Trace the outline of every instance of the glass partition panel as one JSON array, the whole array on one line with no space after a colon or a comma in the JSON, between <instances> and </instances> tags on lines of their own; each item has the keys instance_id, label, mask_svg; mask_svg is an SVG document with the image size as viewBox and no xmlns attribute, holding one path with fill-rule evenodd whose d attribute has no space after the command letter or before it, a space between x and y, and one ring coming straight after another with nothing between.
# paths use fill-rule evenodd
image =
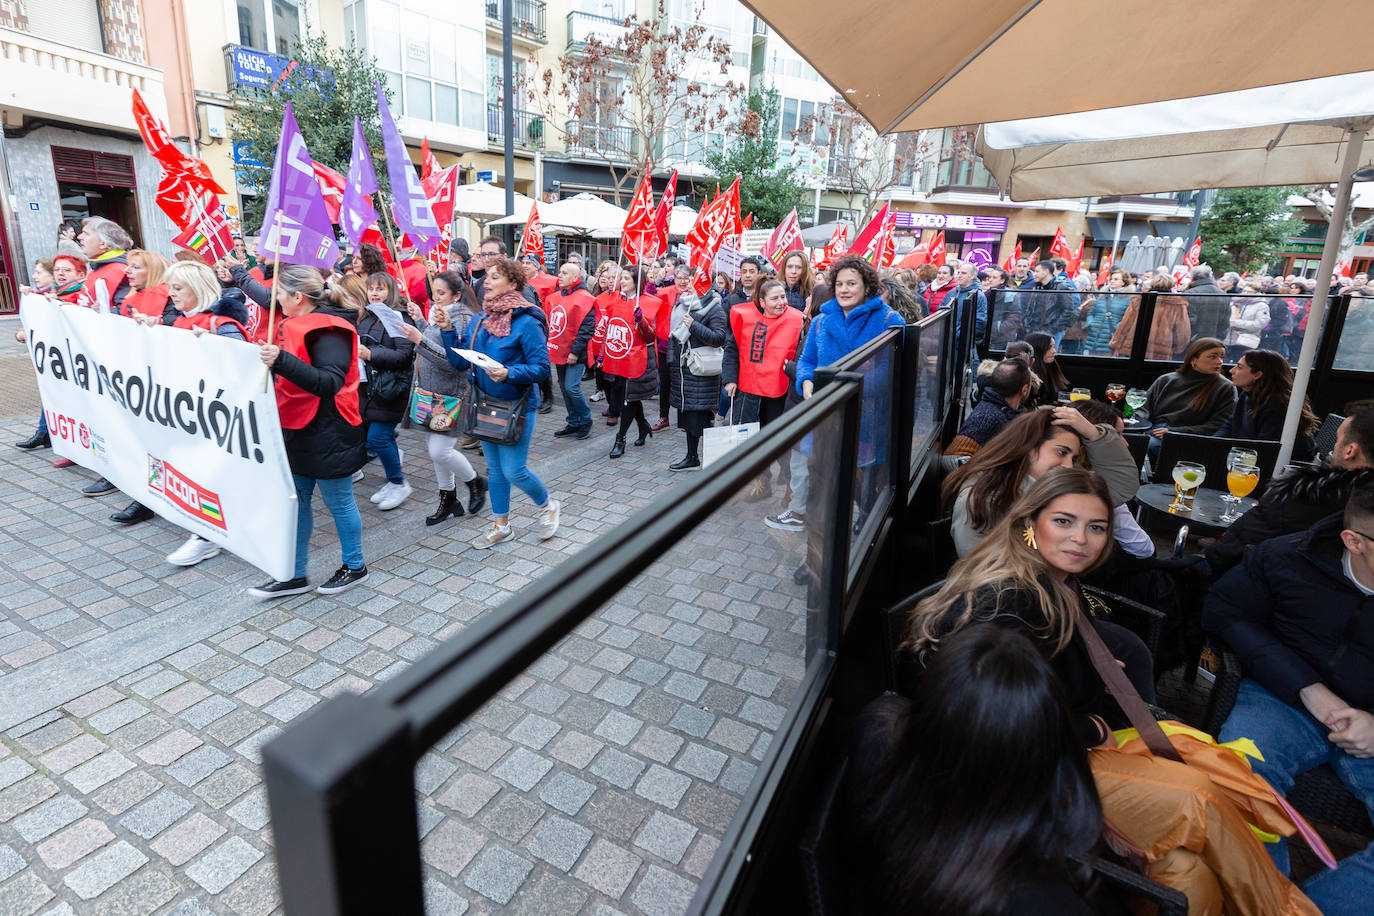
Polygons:
<instances>
[{"instance_id":1,"label":"glass partition panel","mask_svg":"<svg viewBox=\"0 0 1374 916\"><path fill-rule=\"evenodd\" d=\"M1224 295L1174 294L1160 297L1150 338L1150 353L1165 352L1165 342L1180 338L1184 316L1187 320L1187 341L1209 336L1222 340L1226 347L1225 361L1232 365L1249 349L1265 349L1279 353L1292 365L1296 365L1307 329L1307 317L1311 307L1311 297L1306 295L1264 294L1248 290L1233 296ZM1188 347L1185 343L1167 356L1149 356L1160 359L1181 359Z\"/></svg>"},{"instance_id":2,"label":"glass partition panel","mask_svg":"<svg viewBox=\"0 0 1374 916\"><path fill-rule=\"evenodd\" d=\"M1092 291L1032 286L1025 289L1003 288L992 291L989 307L991 324L990 349L998 353L1004 352L1007 344L1037 332L1049 334L1054 340L1058 351L1065 354L1107 357L1129 356L1130 332L1134 325L1134 311L1128 309L1135 297L1132 293L1112 290ZM1118 341L1114 342L1120 333L1124 335L1124 353Z\"/></svg>"},{"instance_id":3,"label":"glass partition panel","mask_svg":"<svg viewBox=\"0 0 1374 916\"><path fill-rule=\"evenodd\" d=\"M893 372L898 370L893 348L901 343L898 335L889 345L881 347L855 369L863 378L863 384L858 456L854 479L852 529L856 536L851 541L851 563L873 545L873 533L865 530L870 521L876 525L881 514L882 497L892 484L890 456L894 432Z\"/></svg>"},{"instance_id":4,"label":"glass partition panel","mask_svg":"<svg viewBox=\"0 0 1374 916\"><path fill-rule=\"evenodd\" d=\"M843 410L839 408L780 453L789 468L798 526L770 525L764 505L745 501L749 483L646 566L593 614L424 755L415 770L427 910L432 913L511 911L538 913L681 913L686 909L736 812L759 793L771 739L796 715L801 690L829 661L838 610L826 604L830 575L844 575L843 537L835 537ZM484 562L458 558L453 575L473 575Z\"/></svg>"},{"instance_id":5,"label":"glass partition panel","mask_svg":"<svg viewBox=\"0 0 1374 916\"><path fill-rule=\"evenodd\" d=\"M947 358L943 345L949 313L942 311L907 329L906 333L917 337L916 341L908 341L908 351L916 354L916 387L912 436L911 465L908 471L909 476L914 474L920 459L933 438L939 436L942 419L942 360Z\"/></svg>"},{"instance_id":6,"label":"glass partition panel","mask_svg":"<svg viewBox=\"0 0 1374 916\"><path fill-rule=\"evenodd\" d=\"M1333 368L1358 371L1374 371L1374 298L1352 296L1333 362Z\"/></svg>"}]
</instances>

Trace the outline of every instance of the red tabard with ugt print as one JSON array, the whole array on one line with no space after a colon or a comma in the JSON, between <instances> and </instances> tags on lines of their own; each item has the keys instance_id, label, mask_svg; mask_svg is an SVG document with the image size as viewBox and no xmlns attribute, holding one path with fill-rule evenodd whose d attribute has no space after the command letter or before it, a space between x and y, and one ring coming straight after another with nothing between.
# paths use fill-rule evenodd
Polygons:
<instances>
[{"instance_id":1,"label":"red tabard with ugt print","mask_svg":"<svg viewBox=\"0 0 1374 916\"><path fill-rule=\"evenodd\" d=\"M634 316L636 305L640 303L645 320L653 321L653 308L657 308L658 300L648 301L653 297L640 297L636 300L628 300L617 294L604 305L604 312L606 320L604 329L598 330L598 337L601 345L602 367L605 373L629 379L636 379L643 375L647 367L647 345L640 339Z\"/></svg>"},{"instance_id":2,"label":"red tabard with ugt print","mask_svg":"<svg viewBox=\"0 0 1374 916\"><path fill-rule=\"evenodd\" d=\"M548 349L550 362L555 365L562 365L566 363L573 342L588 312L594 306L594 300L588 291L579 289L565 296L558 291L551 292L544 302L548 312Z\"/></svg>"}]
</instances>

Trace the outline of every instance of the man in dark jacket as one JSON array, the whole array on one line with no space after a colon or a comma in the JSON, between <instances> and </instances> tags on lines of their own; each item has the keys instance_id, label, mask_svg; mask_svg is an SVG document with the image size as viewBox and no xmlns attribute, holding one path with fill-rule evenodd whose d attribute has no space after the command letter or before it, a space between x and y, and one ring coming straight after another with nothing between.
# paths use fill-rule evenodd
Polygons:
<instances>
[{"instance_id":1,"label":"man in dark jacket","mask_svg":"<svg viewBox=\"0 0 1374 916\"><path fill-rule=\"evenodd\" d=\"M1374 406L1354 408L1338 430L1336 442L1329 463L1318 467L1295 467L1273 482L1257 504L1238 519L1225 533L1206 549L1205 556L1216 578L1241 561L1248 548L1265 540L1305 530L1320 519L1342 509L1356 483L1374 481Z\"/></svg>"},{"instance_id":2,"label":"man in dark jacket","mask_svg":"<svg viewBox=\"0 0 1374 916\"><path fill-rule=\"evenodd\" d=\"M1329 516L1305 532L1270 540L1250 551L1244 562L1212 587L1205 602L1203 627L1239 655L1245 672L1236 701L1217 739L1223 742L1244 738L1253 740L1263 759L1250 758L1252 768L1282 794L1292 789L1296 775L1327 763L1374 816L1374 619L1374 485L1357 487L1342 514ZM1302 888L1324 914L1366 912L1374 890L1374 848L1368 847L1344 860L1338 868L1310 879ZM1281 871L1287 872L1287 848L1281 843L1271 851Z\"/></svg>"},{"instance_id":3,"label":"man in dark jacket","mask_svg":"<svg viewBox=\"0 0 1374 916\"><path fill-rule=\"evenodd\" d=\"M972 455L1011 422L1020 411L1020 406L1029 394L1032 382L1029 366L1022 359L1004 359L996 365L984 386L982 396L944 452L948 456Z\"/></svg>"},{"instance_id":4,"label":"man in dark jacket","mask_svg":"<svg viewBox=\"0 0 1374 916\"><path fill-rule=\"evenodd\" d=\"M1071 324L1077 308L1079 298L1072 284L1057 278L1054 271L1055 265L1051 259L1038 261L1034 269L1035 283L1028 293L1023 294L1023 334L1036 331L1050 334L1058 341L1063 333Z\"/></svg>"},{"instance_id":5,"label":"man in dark jacket","mask_svg":"<svg viewBox=\"0 0 1374 916\"><path fill-rule=\"evenodd\" d=\"M1186 293L1193 340L1203 337L1210 337L1224 340L1230 325L1231 303L1230 297L1216 284L1210 266L1201 265L1190 270L1190 280Z\"/></svg>"},{"instance_id":6,"label":"man in dark jacket","mask_svg":"<svg viewBox=\"0 0 1374 916\"><path fill-rule=\"evenodd\" d=\"M762 258L755 256L750 256L743 259L740 268L740 281L735 290L724 298L723 306L727 314L731 308L735 305L752 300L755 286L759 281L763 262Z\"/></svg>"},{"instance_id":7,"label":"man in dark jacket","mask_svg":"<svg viewBox=\"0 0 1374 916\"><path fill-rule=\"evenodd\" d=\"M588 348L595 331L596 312L594 307L588 307L576 330L567 326L557 327L558 322L554 320L549 339L551 363L562 392L567 415L565 426L553 433L555 437L575 437L583 440L590 436L592 425L590 407L581 386ZM557 275L558 285L549 293L545 303L548 315L567 321L567 315L576 313L577 306L592 298L585 285L582 267L570 260L562 265ZM571 338L564 355L563 344L569 334Z\"/></svg>"}]
</instances>

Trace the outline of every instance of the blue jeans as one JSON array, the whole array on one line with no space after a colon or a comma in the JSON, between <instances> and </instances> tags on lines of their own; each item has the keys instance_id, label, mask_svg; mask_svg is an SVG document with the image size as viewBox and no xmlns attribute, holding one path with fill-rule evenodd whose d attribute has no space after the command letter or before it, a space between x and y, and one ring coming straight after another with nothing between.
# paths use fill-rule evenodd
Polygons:
<instances>
[{"instance_id":1,"label":"blue jeans","mask_svg":"<svg viewBox=\"0 0 1374 916\"><path fill-rule=\"evenodd\" d=\"M370 420L367 435L367 448L377 455L383 466L386 478L389 483L398 484L406 483L401 467L400 456L396 438L396 424Z\"/></svg>"},{"instance_id":2,"label":"blue jeans","mask_svg":"<svg viewBox=\"0 0 1374 916\"><path fill-rule=\"evenodd\" d=\"M534 430L536 414L533 409L528 413L522 437L515 444L503 445L486 442L481 443L488 468L489 496L493 517L506 518L509 514L511 485L517 486L541 509L549 503L549 494L543 482L527 468L528 454Z\"/></svg>"},{"instance_id":3,"label":"blue jeans","mask_svg":"<svg viewBox=\"0 0 1374 916\"><path fill-rule=\"evenodd\" d=\"M351 477L318 479L292 474L298 498L298 509L294 576L301 579L307 575L309 542L313 529L314 516L311 503L315 486L319 487L323 502L333 517L341 545L343 564L352 569L359 569L365 566L361 542L362 532L361 518L354 497Z\"/></svg>"},{"instance_id":4,"label":"blue jeans","mask_svg":"<svg viewBox=\"0 0 1374 916\"><path fill-rule=\"evenodd\" d=\"M1256 682L1247 679L1242 681L1236 702L1217 739L1224 742L1243 737L1253 739L1265 760L1249 760L1254 770L1285 796L1293 788L1295 775L1328 763L1343 782L1374 815L1374 758L1355 758L1328 741L1329 730L1304 710L1299 710L1279 700ZM1369 912L1369 899L1374 892L1374 847L1367 847L1341 861L1336 871L1325 869L1305 882L1301 888L1326 916ZM1288 875L1290 861L1285 841L1268 846L1280 871Z\"/></svg>"},{"instance_id":5,"label":"blue jeans","mask_svg":"<svg viewBox=\"0 0 1374 916\"><path fill-rule=\"evenodd\" d=\"M590 406L580 386L585 368L584 362L579 361L571 364L556 366L557 380L561 389L567 411L567 425L578 429L590 426L591 422Z\"/></svg>"},{"instance_id":6,"label":"blue jeans","mask_svg":"<svg viewBox=\"0 0 1374 916\"><path fill-rule=\"evenodd\" d=\"M37 431L38 435L47 435L49 432L49 428L46 419L46 413L40 407L40 413L38 421Z\"/></svg>"}]
</instances>

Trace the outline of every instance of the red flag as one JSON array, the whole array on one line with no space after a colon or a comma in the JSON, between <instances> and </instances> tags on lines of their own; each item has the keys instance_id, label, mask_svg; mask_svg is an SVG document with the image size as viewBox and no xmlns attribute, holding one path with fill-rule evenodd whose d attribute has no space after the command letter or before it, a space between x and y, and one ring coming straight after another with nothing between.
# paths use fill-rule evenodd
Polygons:
<instances>
[{"instance_id":1,"label":"red flag","mask_svg":"<svg viewBox=\"0 0 1374 916\"><path fill-rule=\"evenodd\" d=\"M421 152L421 177L422 181L427 178L440 169L439 163L430 148L427 137L422 139Z\"/></svg>"},{"instance_id":2,"label":"red flag","mask_svg":"<svg viewBox=\"0 0 1374 916\"><path fill-rule=\"evenodd\" d=\"M872 262L875 267L883 268L891 266L895 258L895 213L889 212L875 246Z\"/></svg>"},{"instance_id":3,"label":"red flag","mask_svg":"<svg viewBox=\"0 0 1374 916\"><path fill-rule=\"evenodd\" d=\"M542 227L537 211L537 202L531 205L529 216L523 230L519 255L533 254L540 258L542 264L544 245L543 240Z\"/></svg>"},{"instance_id":4,"label":"red flag","mask_svg":"<svg viewBox=\"0 0 1374 916\"><path fill-rule=\"evenodd\" d=\"M423 190L429 202L436 221L441 228L452 223L453 215L453 202L458 178L459 164L433 172L421 182Z\"/></svg>"},{"instance_id":5,"label":"red flag","mask_svg":"<svg viewBox=\"0 0 1374 916\"><path fill-rule=\"evenodd\" d=\"M1015 262L1021 258L1022 251L1020 241L1018 240L1013 254L1009 256L1003 264L1003 269L1008 273L1015 269Z\"/></svg>"},{"instance_id":6,"label":"red flag","mask_svg":"<svg viewBox=\"0 0 1374 916\"><path fill-rule=\"evenodd\" d=\"M657 245L657 235L650 177L646 171L640 180L622 231L622 251L628 263L639 264L652 257Z\"/></svg>"},{"instance_id":7,"label":"red flag","mask_svg":"<svg viewBox=\"0 0 1374 916\"><path fill-rule=\"evenodd\" d=\"M895 265L900 269L915 269L927 263L930 243L933 239L924 239L917 244L915 248Z\"/></svg>"},{"instance_id":8,"label":"red flag","mask_svg":"<svg viewBox=\"0 0 1374 916\"><path fill-rule=\"evenodd\" d=\"M1082 263L1082 258L1084 249L1085 239L1081 238L1077 249L1068 260L1067 272L1071 278L1077 275L1077 273Z\"/></svg>"},{"instance_id":9,"label":"red flag","mask_svg":"<svg viewBox=\"0 0 1374 916\"><path fill-rule=\"evenodd\" d=\"M847 223L838 223L830 239L823 249L821 259L815 264L816 270L825 270L846 251L848 230Z\"/></svg>"},{"instance_id":10,"label":"red flag","mask_svg":"<svg viewBox=\"0 0 1374 916\"><path fill-rule=\"evenodd\" d=\"M231 233L227 219L216 201L213 207L207 209L198 207L187 228L172 240L174 244L192 251L212 266L231 252L233 246Z\"/></svg>"},{"instance_id":11,"label":"red flag","mask_svg":"<svg viewBox=\"0 0 1374 916\"><path fill-rule=\"evenodd\" d=\"M875 244L886 223L889 211L889 205L885 204L858 235L853 243L845 253L846 257L851 255L871 260L871 255Z\"/></svg>"},{"instance_id":12,"label":"red flag","mask_svg":"<svg viewBox=\"0 0 1374 916\"><path fill-rule=\"evenodd\" d=\"M1062 257L1067 261L1071 256L1072 253L1068 246L1061 227L1057 227L1054 238L1049 249L1049 255L1053 257Z\"/></svg>"},{"instance_id":13,"label":"red flag","mask_svg":"<svg viewBox=\"0 0 1374 916\"><path fill-rule=\"evenodd\" d=\"M1103 287L1107 285L1114 259L1113 253L1110 249L1103 257L1097 276L1096 282L1098 287Z\"/></svg>"},{"instance_id":14,"label":"red flag","mask_svg":"<svg viewBox=\"0 0 1374 916\"><path fill-rule=\"evenodd\" d=\"M1194 242L1185 255L1182 261L1183 265L1191 269L1200 263L1201 239L1200 234Z\"/></svg>"},{"instance_id":15,"label":"red flag","mask_svg":"<svg viewBox=\"0 0 1374 916\"><path fill-rule=\"evenodd\" d=\"M930 254L926 254L926 264L933 264L937 266L944 265L945 260L944 239L944 229L940 229L936 234L936 238L930 239Z\"/></svg>"},{"instance_id":16,"label":"red flag","mask_svg":"<svg viewBox=\"0 0 1374 916\"><path fill-rule=\"evenodd\" d=\"M751 229L754 216L753 212L750 212L744 219L742 223L742 231Z\"/></svg>"},{"instance_id":17,"label":"red flag","mask_svg":"<svg viewBox=\"0 0 1374 916\"><path fill-rule=\"evenodd\" d=\"M132 108L135 121L147 148L152 156L166 169L185 173L188 181L216 194L227 193L214 179L209 167L205 162L188 156L175 146L168 131L162 123L153 117L140 93L136 88L132 90Z\"/></svg>"},{"instance_id":18,"label":"red flag","mask_svg":"<svg viewBox=\"0 0 1374 916\"><path fill-rule=\"evenodd\" d=\"M774 230L762 248L761 253L779 266L786 253L793 250L803 250L804 248L797 211L794 207L786 218Z\"/></svg>"},{"instance_id":19,"label":"red flag","mask_svg":"<svg viewBox=\"0 0 1374 916\"><path fill-rule=\"evenodd\" d=\"M1040 249L1037 245L1037 248L1030 254L1029 258L1030 266L1033 268L1039 259Z\"/></svg>"},{"instance_id":20,"label":"red flag","mask_svg":"<svg viewBox=\"0 0 1374 916\"><path fill-rule=\"evenodd\" d=\"M679 172L675 170L667 183L654 217L657 240L655 256L661 256L667 252L670 215L675 203L675 189Z\"/></svg>"},{"instance_id":21,"label":"red flag","mask_svg":"<svg viewBox=\"0 0 1374 916\"><path fill-rule=\"evenodd\" d=\"M728 214L731 220L726 229L724 235L738 235L743 232L745 227L741 218L740 197L739 193L741 177L738 175L727 191L725 196L729 207Z\"/></svg>"},{"instance_id":22,"label":"red flag","mask_svg":"<svg viewBox=\"0 0 1374 916\"><path fill-rule=\"evenodd\" d=\"M1339 277L1342 276L1348 276L1349 262L1344 260L1341 260L1336 263L1333 270L1333 276Z\"/></svg>"},{"instance_id":23,"label":"red flag","mask_svg":"<svg viewBox=\"0 0 1374 916\"><path fill-rule=\"evenodd\" d=\"M344 176L324 165L312 160L311 164L321 191L331 222L335 224L339 223L341 209L346 182Z\"/></svg>"}]
</instances>

